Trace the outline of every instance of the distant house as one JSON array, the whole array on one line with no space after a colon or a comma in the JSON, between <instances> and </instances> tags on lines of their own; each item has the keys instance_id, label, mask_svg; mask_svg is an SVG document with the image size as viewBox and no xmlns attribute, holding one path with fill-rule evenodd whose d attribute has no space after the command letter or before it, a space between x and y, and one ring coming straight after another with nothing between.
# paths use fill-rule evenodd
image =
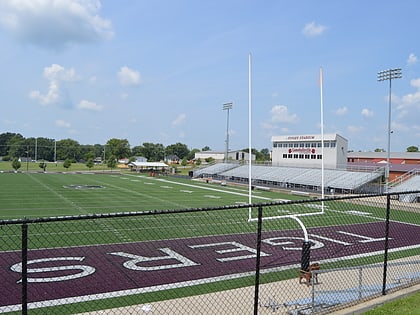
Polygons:
<instances>
[{"instance_id":1,"label":"distant house","mask_svg":"<svg viewBox=\"0 0 420 315\"><path fill-rule=\"evenodd\" d=\"M166 157L165 161L169 164L179 164L181 160L177 155L170 155Z\"/></svg>"},{"instance_id":2,"label":"distant house","mask_svg":"<svg viewBox=\"0 0 420 315\"><path fill-rule=\"evenodd\" d=\"M146 162L148 161L147 158L146 158L142 156L135 156L134 158L134 162Z\"/></svg>"}]
</instances>

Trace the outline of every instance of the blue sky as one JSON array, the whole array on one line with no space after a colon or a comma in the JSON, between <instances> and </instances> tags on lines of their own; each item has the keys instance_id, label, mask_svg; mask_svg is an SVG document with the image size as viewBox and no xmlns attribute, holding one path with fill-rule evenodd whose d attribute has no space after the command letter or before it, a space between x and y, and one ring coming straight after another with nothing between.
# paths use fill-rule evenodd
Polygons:
<instances>
[{"instance_id":1,"label":"blue sky","mask_svg":"<svg viewBox=\"0 0 420 315\"><path fill-rule=\"evenodd\" d=\"M306 1L254 0L155 0L151 1L133 0L0 0L0 62L1 72L0 97L1 103L0 132L17 132L26 137L45 137L59 140L71 138L82 144L103 144L111 138L127 139L132 147L147 142L169 145L180 142L192 149L207 146L214 150L225 150L227 114L222 108L224 103L233 102L229 120L230 150L242 149L248 147L248 55L252 53L252 146L258 149L271 148L271 135L320 134L320 105L319 68L323 68L324 129L325 133L338 133L349 140L349 150L372 151L376 148L387 149L388 103L389 83L377 81L377 71L402 67L403 78L392 81L392 120L391 151L405 151L409 145L420 146L420 43L417 37L420 12L420 3L416 0L395 1L379 0Z\"/></svg>"}]
</instances>

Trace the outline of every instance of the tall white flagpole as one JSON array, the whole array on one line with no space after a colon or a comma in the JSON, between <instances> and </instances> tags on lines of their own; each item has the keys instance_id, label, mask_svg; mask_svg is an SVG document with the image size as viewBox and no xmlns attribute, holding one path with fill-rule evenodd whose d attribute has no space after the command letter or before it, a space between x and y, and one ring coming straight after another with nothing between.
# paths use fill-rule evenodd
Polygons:
<instances>
[{"instance_id":1,"label":"tall white flagpole","mask_svg":"<svg viewBox=\"0 0 420 315\"><path fill-rule=\"evenodd\" d=\"M321 190L322 190L321 194L321 198L324 199L325 195L324 190L324 157L325 159L324 152L324 130L323 99L323 71L322 67L320 67L320 71L319 75L320 75L319 79L320 89L320 110L321 138L321 157L322 155L321 164ZM322 214L324 211L324 201L322 201Z\"/></svg>"},{"instance_id":2,"label":"tall white flagpole","mask_svg":"<svg viewBox=\"0 0 420 315\"><path fill-rule=\"evenodd\" d=\"M248 142L249 140L248 146L249 148L248 153L248 174L249 172L248 179L249 184L248 186L249 198L248 203L252 205L252 149L251 151L252 145L251 139L252 133L251 127L252 117L252 113L251 109L252 105L251 82L251 53L249 53L248 64L248 115L249 119L248 124L249 122L248 129ZM249 207L249 219L251 219L251 211L251 207Z\"/></svg>"}]
</instances>

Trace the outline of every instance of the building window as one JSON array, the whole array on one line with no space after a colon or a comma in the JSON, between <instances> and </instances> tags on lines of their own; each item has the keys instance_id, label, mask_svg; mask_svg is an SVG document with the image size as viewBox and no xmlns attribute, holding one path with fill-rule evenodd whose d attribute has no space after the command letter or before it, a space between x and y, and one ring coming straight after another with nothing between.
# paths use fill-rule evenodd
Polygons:
<instances>
[{"instance_id":1,"label":"building window","mask_svg":"<svg viewBox=\"0 0 420 315\"><path fill-rule=\"evenodd\" d=\"M331 141L331 148L335 148L336 146L336 141Z\"/></svg>"},{"instance_id":2,"label":"building window","mask_svg":"<svg viewBox=\"0 0 420 315\"><path fill-rule=\"evenodd\" d=\"M305 154L305 159L309 159L310 158L309 154Z\"/></svg>"},{"instance_id":3,"label":"building window","mask_svg":"<svg viewBox=\"0 0 420 315\"><path fill-rule=\"evenodd\" d=\"M298 154L295 154L294 153L293 158L297 159L298 158Z\"/></svg>"},{"instance_id":4,"label":"building window","mask_svg":"<svg viewBox=\"0 0 420 315\"><path fill-rule=\"evenodd\" d=\"M288 158L292 158L292 154L288 154Z\"/></svg>"},{"instance_id":5,"label":"building window","mask_svg":"<svg viewBox=\"0 0 420 315\"><path fill-rule=\"evenodd\" d=\"M317 159L322 159L322 155L320 153L318 156L317 154Z\"/></svg>"},{"instance_id":6,"label":"building window","mask_svg":"<svg viewBox=\"0 0 420 315\"><path fill-rule=\"evenodd\" d=\"M283 158L287 158L287 154L283 154Z\"/></svg>"}]
</instances>

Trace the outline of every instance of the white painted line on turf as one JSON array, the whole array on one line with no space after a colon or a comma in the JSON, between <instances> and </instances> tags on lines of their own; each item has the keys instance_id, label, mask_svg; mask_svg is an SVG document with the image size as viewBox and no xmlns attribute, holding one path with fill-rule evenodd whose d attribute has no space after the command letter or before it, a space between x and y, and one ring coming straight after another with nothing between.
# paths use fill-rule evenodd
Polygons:
<instances>
[{"instance_id":1,"label":"white painted line on turf","mask_svg":"<svg viewBox=\"0 0 420 315\"><path fill-rule=\"evenodd\" d=\"M164 179L152 179L176 185L180 185L194 188L199 189L214 191L241 196L246 197L250 196L246 193L242 193L231 191L213 188L211 187L207 187L196 185L184 183L177 182ZM256 199L269 200L274 200L271 198L253 195L252 198ZM129 176L136 176L134 175L126 175Z\"/></svg>"}]
</instances>

